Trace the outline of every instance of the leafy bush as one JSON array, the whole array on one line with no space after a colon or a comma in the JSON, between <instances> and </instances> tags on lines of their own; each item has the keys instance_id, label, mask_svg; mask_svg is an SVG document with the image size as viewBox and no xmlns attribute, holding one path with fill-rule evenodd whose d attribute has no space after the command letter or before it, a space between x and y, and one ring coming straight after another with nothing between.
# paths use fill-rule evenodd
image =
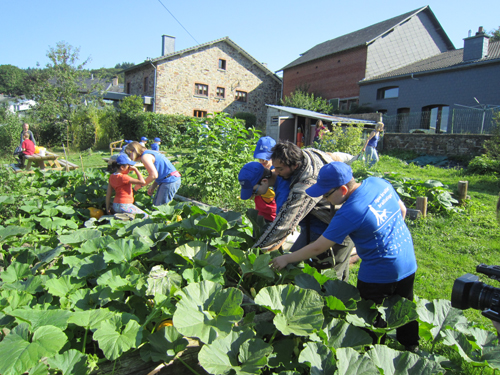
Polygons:
<instances>
[{"instance_id":1,"label":"leafy bush","mask_svg":"<svg viewBox=\"0 0 500 375\"><path fill-rule=\"evenodd\" d=\"M20 137L22 129L23 120L16 115L5 109L0 109L2 112L2 120L0 120L0 151L2 155L7 156L12 156L15 149L20 143Z\"/></svg>"},{"instance_id":2,"label":"leafy bush","mask_svg":"<svg viewBox=\"0 0 500 375\"><path fill-rule=\"evenodd\" d=\"M201 200L205 203L213 204L219 207L226 207L227 200L236 200L239 195L238 173L242 166L253 159L253 154L260 132L254 129L247 130L242 120L230 118L228 114L222 113L210 118L199 119L193 118L188 126L188 131L184 134L182 143L191 147L191 152L185 156L184 167L182 192L189 188L188 196Z\"/></svg>"},{"instance_id":3,"label":"leafy bush","mask_svg":"<svg viewBox=\"0 0 500 375\"><path fill-rule=\"evenodd\" d=\"M346 128L339 123L338 125L332 124L332 130L322 131L321 134L320 142L314 142L313 147L328 152L343 152L354 155L358 154L361 150L363 140L362 137L364 127L363 124L349 124Z\"/></svg>"},{"instance_id":4,"label":"leafy bush","mask_svg":"<svg viewBox=\"0 0 500 375\"><path fill-rule=\"evenodd\" d=\"M466 171L467 174L479 174L481 175L495 173L500 173L500 159L496 159L492 158L488 155L481 155L473 158L469 164Z\"/></svg>"},{"instance_id":5,"label":"leafy bush","mask_svg":"<svg viewBox=\"0 0 500 375\"><path fill-rule=\"evenodd\" d=\"M301 88L297 88L293 93L281 100L281 105L295 108L299 108L313 111L326 114L330 114L333 113L333 106L325 99L320 96L315 96L315 93L308 93L306 88L305 87Z\"/></svg>"},{"instance_id":6,"label":"leafy bush","mask_svg":"<svg viewBox=\"0 0 500 375\"><path fill-rule=\"evenodd\" d=\"M234 118L241 119L245 121L245 125L247 129L249 129L257 126L257 121L256 117L253 113L245 112L238 112L234 114ZM264 126L265 128L265 123Z\"/></svg>"}]
</instances>

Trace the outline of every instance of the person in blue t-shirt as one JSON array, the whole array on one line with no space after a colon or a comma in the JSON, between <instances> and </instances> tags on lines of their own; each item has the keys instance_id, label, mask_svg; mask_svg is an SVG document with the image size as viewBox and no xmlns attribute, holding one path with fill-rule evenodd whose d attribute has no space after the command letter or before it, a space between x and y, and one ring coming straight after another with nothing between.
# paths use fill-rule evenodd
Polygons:
<instances>
[{"instance_id":1,"label":"person in blue t-shirt","mask_svg":"<svg viewBox=\"0 0 500 375\"><path fill-rule=\"evenodd\" d=\"M374 177L369 177L361 183L355 182L349 165L339 162L331 162L321 168L316 183L305 191L311 197L323 197L333 205L342 205L333 218L327 228L317 240L295 252L275 258L271 263L272 268L280 270L289 264L305 260L322 253L335 244L343 241L346 236L350 236L356 247L358 256L362 259L359 271L357 287L362 298L373 301L379 304L386 298L395 294L413 301L413 287L417 265L411 235L404 221L406 207L388 181ZM414 351L418 344L418 321L413 321L397 329L397 340L409 350ZM383 319L376 323L383 327Z\"/></svg>"},{"instance_id":2,"label":"person in blue t-shirt","mask_svg":"<svg viewBox=\"0 0 500 375\"><path fill-rule=\"evenodd\" d=\"M154 141L151 145L151 150L155 151L159 151L159 147L161 143L161 139L157 137L155 139L154 137Z\"/></svg>"},{"instance_id":3,"label":"person in blue t-shirt","mask_svg":"<svg viewBox=\"0 0 500 375\"><path fill-rule=\"evenodd\" d=\"M156 151L148 150L138 142L132 142L125 147L125 152L132 161L141 161L148 173L145 184L136 184L133 189L136 191L142 187L154 182L147 190L148 195L153 196L156 190L153 200L153 205L157 206L168 203L173 199L181 184L181 175L167 158L162 154Z\"/></svg>"},{"instance_id":4,"label":"person in blue t-shirt","mask_svg":"<svg viewBox=\"0 0 500 375\"><path fill-rule=\"evenodd\" d=\"M372 131L367 139L362 151L365 152L365 156L370 168L379 161L379 157L376 148L378 144L380 133L383 131L384 125L382 122L378 122L376 126L374 131Z\"/></svg>"}]
</instances>

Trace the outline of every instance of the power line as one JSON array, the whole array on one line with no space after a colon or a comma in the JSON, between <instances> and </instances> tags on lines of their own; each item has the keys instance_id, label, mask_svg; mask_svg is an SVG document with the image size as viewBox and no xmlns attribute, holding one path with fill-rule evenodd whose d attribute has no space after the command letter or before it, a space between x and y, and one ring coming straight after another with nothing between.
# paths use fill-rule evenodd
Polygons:
<instances>
[{"instance_id":1,"label":"power line","mask_svg":"<svg viewBox=\"0 0 500 375\"><path fill-rule=\"evenodd\" d=\"M158 0L159 2L167 11L179 24L193 39L197 44L200 44L189 32L176 18L162 2L161 0Z\"/></svg>"}]
</instances>

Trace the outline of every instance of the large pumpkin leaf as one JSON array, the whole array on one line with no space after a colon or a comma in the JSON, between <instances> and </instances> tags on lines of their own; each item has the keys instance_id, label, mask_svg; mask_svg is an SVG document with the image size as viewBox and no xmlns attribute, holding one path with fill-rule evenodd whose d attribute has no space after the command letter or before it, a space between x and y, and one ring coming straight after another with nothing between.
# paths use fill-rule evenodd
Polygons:
<instances>
[{"instance_id":1,"label":"large pumpkin leaf","mask_svg":"<svg viewBox=\"0 0 500 375\"><path fill-rule=\"evenodd\" d=\"M312 290L307 290L291 285L280 285L262 288L255 298L255 303L265 307L277 314L274 319L274 323L276 327L282 334L287 335L294 334L300 336L306 336L321 328L324 320L322 310L324 306L324 301L318 293Z\"/></svg>"},{"instance_id":2,"label":"large pumpkin leaf","mask_svg":"<svg viewBox=\"0 0 500 375\"><path fill-rule=\"evenodd\" d=\"M67 326L69 317L72 315L72 311L62 310L47 310L21 309L17 309L8 314L22 320L29 322L31 326L31 332L43 326L54 326L61 329L61 330L65 330Z\"/></svg>"},{"instance_id":3,"label":"large pumpkin leaf","mask_svg":"<svg viewBox=\"0 0 500 375\"><path fill-rule=\"evenodd\" d=\"M81 246L77 249L80 253L85 254L96 253L100 252L107 247L107 245L113 242L114 242L114 238L110 236L102 236L104 237L99 237L93 238L81 244Z\"/></svg>"},{"instance_id":4,"label":"large pumpkin leaf","mask_svg":"<svg viewBox=\"0 0 500 375\"><path fill-rule=\"evenodd\" d=\"M243 310L240 306L242 302L243 297L241 292L234 288L222 289L222 285L209 281L201 281L203 282L190 284L176 293L181 299L177 304L177 308L173 317L174 325L178 331L186 336L197 337L204 343L211 343L219 336L225 337L230 332L233 325L243 317Z\"/></svg>"},{"instance_id":5,"label":"large pumpkin leaf","mask_svg":"<svg viewBox=\"0 0 500 375\"><path fill-rule=\"evenodd\" d=\"M64 297L68 294L84 286L86 281L77 279L79 278L69 276L62 276L58 278L52 278L46 282L46 287L49 292L53 295L60 297Z\"/></svg>"},{"instance_id":6,"label":"large pumpkin leaf","mask_svg":"<svg viewBox=\"0 0 500 375\"><path fill-rule=\"evenodd\" d=\"M40 225L44 228L48 230L54 230L67 225L67 220L59 217L47 217L40 220Z\"/></svg>"},{"instance_id":7,"label":"large pumpkin leaf","mask_svg":"<svg viewBox=\"0 0 500 375\"><path fill-rule=\"evenodd\" d=\"M220 235L222 235L223 232L229 228L229 225L227 220L222 217L218 215L214 215L213 213L210 213L207 217L202 219L198 221L197 225L208 228L212 229Z\"/></svg>"},{"instance_id":8,"label":"large pumpkin leaf","mask_svg":"<svg viewBox=\"0 0 500 375\"><path fill-rule=\"evenodd\" d=\"M53 357L48 359L47 361L51 369L56 369L61 370L63 375L86 375L88 368L86 364L87 356L75 349L71 349L61 354L58 354Z\"/></svg>"},{"instance_id":9,"label":"large pumpkin leaf","mask_svg":"<svg viewBox=\"0 0 500 375\"><path fill-rule=\"evenodd\" d=\"M387 324L387 328L384 328L384 330L397 328L417 319L418 316L416 310L416 306L413 302L399 296L395 295L384 300L383 305L378 308L381 315Z\"/></svg>"},{"instance_id":10,"label":"large pumpkin leaf","mask_svg":"<svg viewBox=\"0 0 500 375\"><path fill-rule=\"evenodd\" d=\"M110 262L118 264L129 262L136 257L142 254L150 252L150 249L149 245L137 239L128 238L130 239L121 238L107 245L107 248L104 252L104 259L106 262Z\"/></svg>"},{"instance_id":11,"label":"large pumpkin leaf","mask_svg":"<svg viewBox=\"0 0 500 375\"><path fill-rule=\"evenodd\" d=\"M374 364L368 355L359 353L351 348L341 348L336 351L338 371L337 375L356 375L360 374L373 375L380 375L381 373Z\"/></svg>"},{"instance_id":12,"label":"large pumpkin leaf","mask_svg":"<svg viewBox=\"0 0 500 375\"><path fill-rule=\"evenodd\" d=\"M438 341L444 337L443 331L448 328L452 328L456 330L467 327L467 320L462 311L451 307L451 302L446 300L434 300L430 302L424 299L420 299L417 304L417 310L419 321L420 319L419 332L420 336L430 341Z\"/></svg>"},{"instance_id":13,"label":"large pumpkin leaf","mask_svg":"<svg viewBox=\"0 0 500 375\"><path fill-rule=\"evenodd\" d=\"M227 336L218 338L210 344L203 346L198 356L200 363L206 371L216 374L227 374L234 370L238 374L244 375L261 373L261 369L267 365L268 359L273 350L271 346L260 339L255 339L252 331L248 329L240 332L231 331Z\"/></svg>"},{"instance_id":14,"label":"large pumpkin leaf","mask_svg":"<svg viewBox=\"0 0 500 375\"><path fill-rule=\"evenodd\" d=\"M59 328L52 326L44 326L34 330L32 339L29 340L28 324L20 324L13 329L0 343L0 373L3 375L14 375L23 374L24 372L37 365L42 357L51 357L57 353L64 346L67 341L67 337Z\"/></svg>"},{"instance_id":15,"label":"large pumpkin leaf","mask_svg":"<svg viewBox=\"0 0 500 375\"><path fill-rule=\"evenodd\" d=\"M327 339L327 344L328 346L336 349L344 347L360 348L363 346L372 344L372 339L368 333L361 329L352 325L341 319L332 319L323 329Z\"/></svg>"},{"instance_id":16,"label":"large pumpkin leaf","mask_svg":"<svg viewBox=\"0 0 500 375\"><path fill-rule=\"evenodd\" d=\"M132 234L151 246L155 245L159 242L164 240L164 239L171 234L165 230L166 225L162 224L158 224L154 223L155 224L147 224L137 227L133 229Z\"/></svg>"},{"instance_id":17,"label":"large pumpkin leaf","mask_svg":"<svg viewBox=\"0 0 500 375\"><path fill-rule=\"evenodd\" d=\"M299 362L304 363L310 367L310 374L313 375L334 374L336 369L336 363L333 352L326 346L320 343L314 342L307 342L304 348L301 352L299 356Z\"/></svg>"},{"instance_id":18,"label":"large pumpkin leaf","mask_svg":"<svg viewBox=\"0 0 500 375\"><path fill-rule=\"evenodd\" d=\"M100 328L101 322L109 320L114 317L117 313L112 312L105 308L93 310L83 311L79 311L72 313L68 320L68 323L72 323L77 325L83 327L93 330Z\"/></svg>"},{"instance_id":19,"label":"large pumpkin leaf","mask_svg":"<svg viewBox=\"0 0 500 375\"><path fill-rule=\"evenodd\" d=\"M175 292L181 288L183 279L180 275L173 271L164 270L162 265L157 265L152 268L148 276L147 281L147 286L146 295L153 295L160 294L168 296L172 296Z\"/></svg>"},{"instance_id":20,"label":"large pumpkin leaf","mask_svg":"<svg viewBox=\"0 0 500 375\"><path fill-rule=\"evenodd\" d=\"M427 359L406 351L402 352L395 350L383 345L376 345L366 353L372 360L375 365L382 370L384 375L408 374L409 375L426 375L443 373L444 369L436 362Z\"/></svg>"},{"instance_id":21,"label":"large pumpkin leaf","mask_svg":"<svg viewBox=\"0 0 500 375\"><path fill-rule=\"evenodd\" d=\"M8 283L12 283L18 280L21 280L26 277L31 276L30 268L28 264L17 262L13 262L7 269L0 273L0 278L3 282Z\"/></svg>"},{"instance_id":22,"label":"large pumpkin leaf","mask_svg":"<svg viewBox=\"0 0 500 375\"><path fill-rule=\"evenodd\" d=\"M140 345L142 338L142 334L143 328L134 320L129 320L124 329L122 330L121 324L115 324L115 322L107 320L102 322L100 327L95 331L93 337L99 342L99 347L103 352L107 359L113 361L119 357L125 352L132 348L136 348Z\"/></svg>"},{"instance_id":23,"label":"large pumpkin leaf","mask_svg":"<svg viewBox=\"0 0 500 375\"><path fill-rule=\"evenodd\" d=\"M62 274L67 275L74 276L80 278L86 278L90 276L97 277L101 271L106 269L107 265L104 259L104 254L94 254L90 256L77 255L79 256L65 256L62 263L67 264L71 267Z\"/></svg>"},{"instance_id":24,"label":"large pumpkin leaf","mask_svg":"<svg viewBox=\"0 0 500 375\"><path fill-rule=\"evenodd\" d=\"M75 231L70 234L66 235L59 235L59 241L64 244L78 244L101 236L102 235L99 230L91 229L82 229Z\"/></svg>"},{"instance_id":25,"label":"large pumpkin leaf","mask_svg":"<svg viewBox=\"0 0 500 375\"><path fill-rule=\"evenodd\" d=\"M143 360L157 362L162 361L168 363L176 356L176 354L184 350L187 346L189 342L172 326L168 326L163 328L147 337L148 343L141 348L141 357Z\"/></svg>"},{"instance_id":26,"label":"large pumpkin leaf","mask_svg":"<svg viewBox=\"0 0 500 375\"><path fill-rule=\"evenodd\" d=\"M0 242L2 242L7 238L11 237L12 236L21 236L30 232L30 228L15 226L8 226L4 228L0 228Z\"/></svg>"}]
</instances>

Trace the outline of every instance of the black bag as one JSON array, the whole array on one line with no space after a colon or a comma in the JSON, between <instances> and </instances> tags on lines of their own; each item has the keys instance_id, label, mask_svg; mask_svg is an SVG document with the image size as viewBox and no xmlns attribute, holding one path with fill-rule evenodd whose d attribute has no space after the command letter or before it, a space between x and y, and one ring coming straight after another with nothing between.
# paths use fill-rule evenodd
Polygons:
<instances>
[{"instance_id":1,"label":"black bag","mask_svg":"<svg viewBox=\"0 0 500 375\"><path fill-rule=\"evenodd\" d=\"M18 155L22 154L22 150L21 146L17 146L14 152L14 156L18 156Z\"/></svg>"}]
</instances>

